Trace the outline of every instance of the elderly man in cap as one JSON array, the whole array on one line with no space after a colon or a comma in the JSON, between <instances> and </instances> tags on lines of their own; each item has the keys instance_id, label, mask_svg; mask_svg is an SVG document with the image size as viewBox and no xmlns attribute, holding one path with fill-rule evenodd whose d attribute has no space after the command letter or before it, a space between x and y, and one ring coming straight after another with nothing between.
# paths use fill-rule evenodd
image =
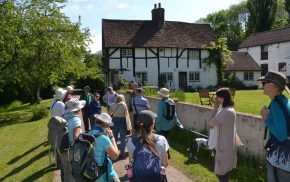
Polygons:
<instances>
[{"instance_id":1,"label":"elderly man in cap","mask_svg":"<svg viewBox=\"0 0 290 182\"><path fill-rule=\"evenodd\" d=\"M290 110L290 106L289 99L282 94L285 89L289 95L290 92L287 86L288 80L282 73L274 71L269 71L266 75L258 79L261 83L263 87L264 93L266 95L270 98L271 101L268 107L266 106L262 107L260 113L266 127L269 131L269 139L265 147L266 149L267 170L267 174L268 182L284 182L289 181L290 177L290 125L289 116Z\"/></svg>"}]
</instances>

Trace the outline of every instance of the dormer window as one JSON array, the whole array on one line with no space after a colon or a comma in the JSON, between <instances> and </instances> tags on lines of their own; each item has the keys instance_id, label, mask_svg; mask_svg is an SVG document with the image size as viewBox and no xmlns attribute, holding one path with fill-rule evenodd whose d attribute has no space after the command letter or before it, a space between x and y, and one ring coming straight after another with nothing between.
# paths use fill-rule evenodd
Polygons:
<instances>
[{"instance_id":1,"label":"dormer window","mask_svg":"<svg viewBox=\"0 0 290 182\"><path fill-rule=\"evenodd\" d=\"M268 60L268 45L262 45L261 48L261 60Z\"/></svg>"},{"instance_id":2,"label":"dormer window","mask_svg":"<svg viewBox=\"0 0 290 182\"><path fill-rule=\"evenodd\" d=\"M124 48L126 49L122 49L122 57L132 57L132 49L130 49Z\"/></svg>"}]
</instances>

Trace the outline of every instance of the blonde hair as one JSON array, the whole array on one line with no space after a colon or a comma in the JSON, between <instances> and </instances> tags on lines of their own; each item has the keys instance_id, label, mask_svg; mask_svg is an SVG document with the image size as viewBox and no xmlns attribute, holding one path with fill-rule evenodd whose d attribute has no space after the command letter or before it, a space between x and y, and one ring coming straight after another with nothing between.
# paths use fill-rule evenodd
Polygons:
<instances>
[{"instance_id":1,"label":"blonde hair","mask_svg":"<svg viewBox=\"0 0 290 182\"><path fill-rule=\"evenodd\" d=\"M122 94L118 95L116 102L119 103L123 102L124 103L125 103L125 99L124 95L120 95Z\"/></svg>"}]
</instances>

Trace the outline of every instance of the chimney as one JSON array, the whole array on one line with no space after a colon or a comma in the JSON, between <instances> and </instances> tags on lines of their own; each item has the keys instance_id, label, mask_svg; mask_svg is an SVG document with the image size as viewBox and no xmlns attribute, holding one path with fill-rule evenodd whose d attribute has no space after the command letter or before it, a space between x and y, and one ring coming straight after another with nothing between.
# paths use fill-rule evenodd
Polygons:
<instances>
[{"instance_id":1,"label":"chimney","mask_svg":"<svg viewBox=\"0 0 290 182\"><path fill-rule=\"evenodd\" d=\"M165 9L161 7L161 3L158 3L158 7L158 9L156 4L154 4L154 9L150 12L152 12L152 21L156 23L160 26L162 26L164 22L164 15Z\"/></svg>"}]
</instances>

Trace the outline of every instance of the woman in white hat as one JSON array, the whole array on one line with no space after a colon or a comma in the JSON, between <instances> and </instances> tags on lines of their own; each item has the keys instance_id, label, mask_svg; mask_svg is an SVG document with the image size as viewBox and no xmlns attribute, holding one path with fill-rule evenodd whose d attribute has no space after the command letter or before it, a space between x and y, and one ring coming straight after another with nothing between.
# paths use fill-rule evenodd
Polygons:
<instances>
[{"instance_id":1,"label":"woman in white hat","mask_svg":"<svg viewBox=\"0 0 290 182\"><path fill-rule=\"evenodd\" d=\"M66 90L65 90L61 88L57 88L59 89L55 90L54 100L51 104L50 109L52 117L53 116L62 116L64 114L65 108L65 104L61 101L65 95L66 94Z\"/></svg>"},{"instance_id":2,"label":"woman in white hat","mask_svg":"<svg viewBox=\"0 0 290 182\"><path fill-rule=\"evenodd\" d=\"M62 103L65 103L74 97L72 97L73 90L74 90L72 86L67 86L66 89L67 92L64 97L62 101L64 102Z\"/></svg>"},{"instance_id":3,"label":"woman in white hat","mask_svg":"<svg viewBox=\"0 0 290 182\"><path fill-rule=\"evenodd\" d=\"M107 153L113 161L114 160L118 159L119 155L119 152L112 130L109 128L114 125L111 120L111 118L107 113L103 113L99 115L97 114L93 115L95 116L95 122L93 128L93 130L89 131L89 133L95 135L100 132L102 132L105 134L96 138L95 153L95 158L98 164L103 164L104 161L106 156L105 154ZM99 182L103 182L107 181L114 182L120 182L119 178L116 172L113 167L111 160L108 157L108 174L104 174L96 181ZM108 175L108 181L106 178Z\"/></svg>"}]
</instances>

